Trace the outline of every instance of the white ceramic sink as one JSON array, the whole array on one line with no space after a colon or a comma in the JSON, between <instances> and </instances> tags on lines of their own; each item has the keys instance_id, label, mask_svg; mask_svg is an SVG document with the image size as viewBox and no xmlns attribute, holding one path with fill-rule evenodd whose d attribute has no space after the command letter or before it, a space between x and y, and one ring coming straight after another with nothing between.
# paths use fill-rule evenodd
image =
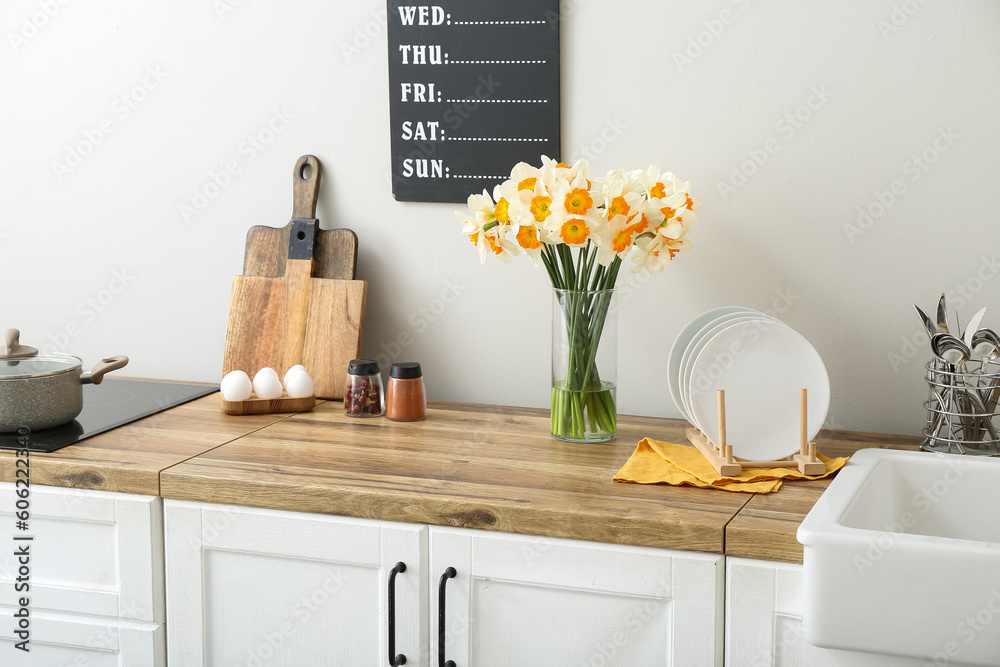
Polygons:
<instances>
[{"instance_id":1,"label":"white ceramic sink","mask_svg":"<svg viewBox=\"0 0 1000 667\"><path fill-rule=\"evenodd\" d=\"M822 647L873 652L921 658L929 665L1000 665L1000 459L868 448L855 454L830 485L799 527L797 537L804 546L804 634L809 643Z\"/></svg>"}]
</instances>

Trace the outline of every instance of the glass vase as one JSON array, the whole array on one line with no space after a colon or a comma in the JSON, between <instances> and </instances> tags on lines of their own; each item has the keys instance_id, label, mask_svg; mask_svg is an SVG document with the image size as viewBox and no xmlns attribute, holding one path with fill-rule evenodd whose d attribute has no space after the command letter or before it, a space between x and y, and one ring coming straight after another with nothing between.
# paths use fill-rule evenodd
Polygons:
<instances>
[{"instance_id":1,"label":"glass vase","mask_svg":"<svg viewBox=\"0 0 1000 667\"><path fill-rule=\"evenodd\" d=\"M617 313L614 300L615 290L575 290L553 289L552 330L552 353L551 435L557 439L570 442L605 442L616 436Z\"/></svg>"}]
</instances>

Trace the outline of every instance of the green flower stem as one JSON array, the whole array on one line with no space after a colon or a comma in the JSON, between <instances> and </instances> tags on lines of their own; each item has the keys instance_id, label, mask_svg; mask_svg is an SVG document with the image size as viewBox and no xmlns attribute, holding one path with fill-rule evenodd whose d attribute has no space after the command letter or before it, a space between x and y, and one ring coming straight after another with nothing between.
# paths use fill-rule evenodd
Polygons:
<instances>
[{"instance_id":1,"label":"green flower stem","mask_svg":"<svg viewBox=\"0 0 1000 667\"><path fill-rule=\"evenodd\" d=\"M566 377L558 384L553 386L551 405L551 427L553 435L566 439L583 440L592 437L613 436L616 431L616 408L613 390L603 384L596 366L596 357L611 303L611 293L592 293L612 289L616 281L621 262L617 256L610 265L604 266L597 262L597 250L589 243L579 249L575 262L571 249L564 245L542 247L542 257L554 288L565 291L559 298L558 304L565 324L568 343Z\"/></svg>"}]
</instances>

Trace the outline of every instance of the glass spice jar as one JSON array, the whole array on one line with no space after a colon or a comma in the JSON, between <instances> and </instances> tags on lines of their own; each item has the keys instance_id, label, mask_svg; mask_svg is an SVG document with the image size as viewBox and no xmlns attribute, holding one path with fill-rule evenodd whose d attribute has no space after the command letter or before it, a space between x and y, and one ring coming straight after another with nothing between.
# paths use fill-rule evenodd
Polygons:
<instances>
[{"instance_id":1,"label":"glass spice jar","mask_svg":"<svg viewBox=\"0 0 1000 667\"><path fill-rule=\"evenodd\" d=\"M387 418L398 421L412 421L421 420L426 417L426 400L425 389L420 364L415 362L393 363L391 368L388 386L386 413Z\"/></svg>"},{"instance_id":2,"label":"glass spice jar","mask_svg":"<svg viewBox=\"0 0 1000 667\"><path fill-rule=\"evenodd\" d=\"M349 363L344 396L344 406L345 414L349 416L366 417L374 417L383 415L385 411L385 396L378 361L366 359L354 359Z\"/></svg>"}]
</instances>

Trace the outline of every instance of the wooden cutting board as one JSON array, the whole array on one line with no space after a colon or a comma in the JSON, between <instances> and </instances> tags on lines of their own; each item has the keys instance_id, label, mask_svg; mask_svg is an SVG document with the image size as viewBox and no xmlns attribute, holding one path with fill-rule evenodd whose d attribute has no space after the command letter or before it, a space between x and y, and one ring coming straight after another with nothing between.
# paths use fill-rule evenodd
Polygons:
<instances>
[{"instance_id":1,"label":"wooden cutting board","mask_svg":"<svg viewBox=\"0 0 1000 667\"><path fill-rule=\"evenodd\" d=\"M285 231L288 240L283 255L283 275L277 277L254 275L235 276L233 283L223 367L223 373L241 369L252 377L261 367L273 367L281 378L292 365L301 364L312 374L317 398L343 399L348 361L359 356L366 301L366 281L330 279L316 276L315 250L321 233L316 218L293 218ZM304 156L297 164L293 177L296 211L315 211L315 196L318 191L319 163L311 156ZM309 159L315 162L307 179L300 166Z\"/></svg>"},{"instance_id":2,"label":"wooden cutting board","mask_svg":"<svg viewBox=\"0 0 1000 667\"><path fill-rule=\"evenodd\" d=\"M243 276L281 277L285 275L285 266L291 221L286 226L277 228L258 225L250 228L246 237ZM314 252L314 278L353 280L356 276L357 236L352 230L344 228L318 230ZM322 173L321 163L313 155L299 157L293 172L293 210L292 219L310 219L315 217L318 194Z\"/></svg>"}]
</instances>

